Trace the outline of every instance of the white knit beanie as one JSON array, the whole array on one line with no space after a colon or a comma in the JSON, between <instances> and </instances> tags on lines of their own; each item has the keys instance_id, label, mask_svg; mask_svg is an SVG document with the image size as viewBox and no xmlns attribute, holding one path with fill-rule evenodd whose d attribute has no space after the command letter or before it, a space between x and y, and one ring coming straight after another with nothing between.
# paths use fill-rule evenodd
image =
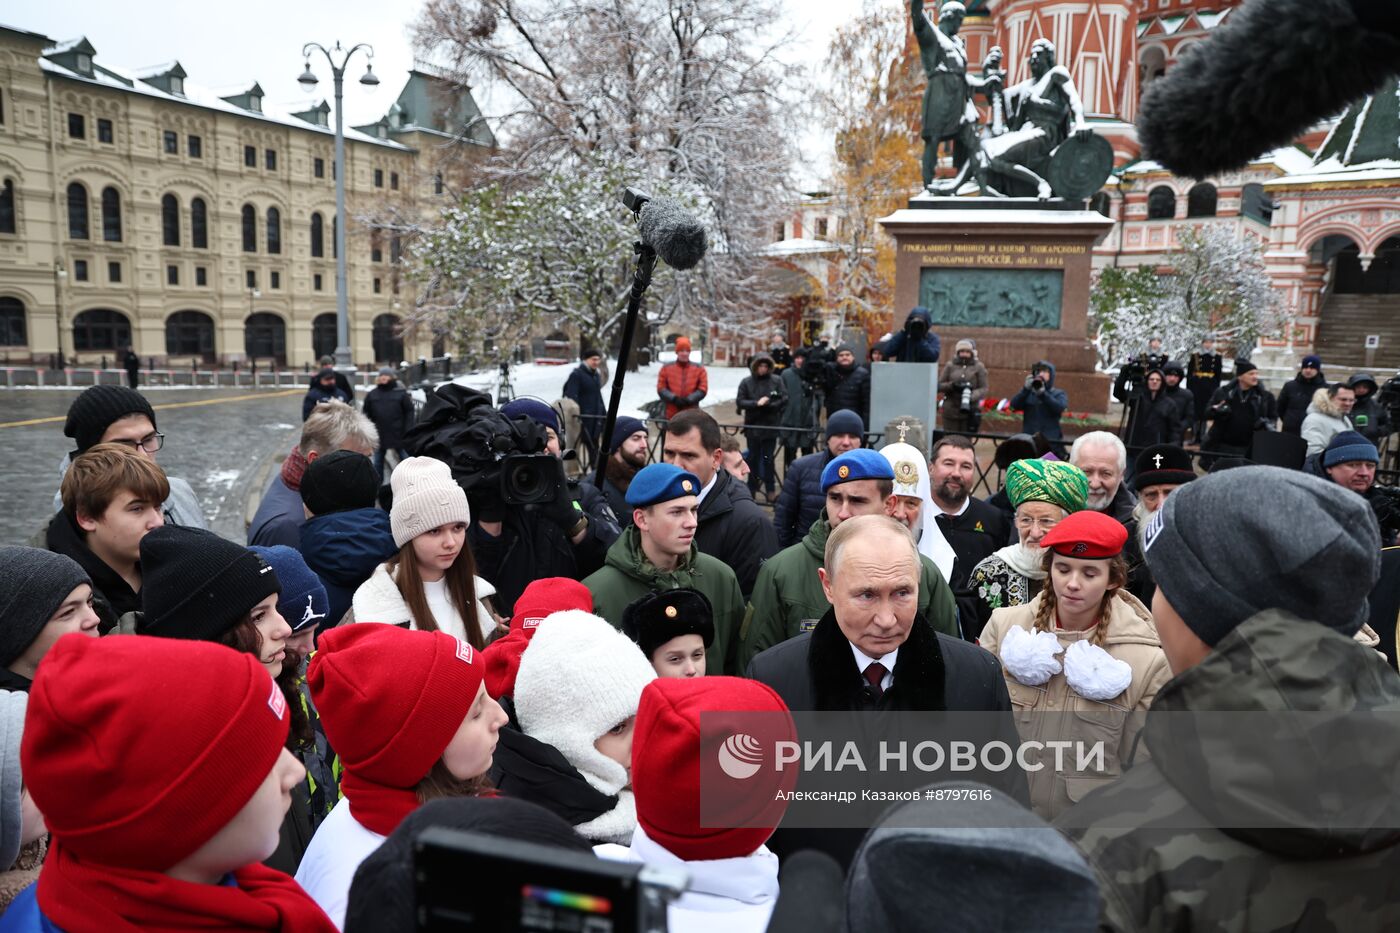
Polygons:
<instances>
[{"instance_id":1,"label":"white knit beanie","mask_svg":"<svg viewBox=\"0 0 1400 933\"><path fill-rule=\"evenodd\" d=\"M527 735L554 746L594 788L605 794L616 794L629 783L625 767L595 749L595 741L617 725L636 714L643 688L656 677L653 667L634 642L602 618L580 610L569 610L545 616L521 658L513 697L520 726Z\"/></svg>"},{"instance_id":2,"label":"white knit beanie","mask_svg":"<svg viewBox=\"0 0 1400 933\"><path fill-rule=\"evenodd\" d=\"M402 461L394 470L391 477L393 500L390 515L392 532L396 545L401 548L408 542L419 535L445 524L470 522L470 514L465 493L452 477L449 467L441 461L428 457L412 457Z\"/></svg>"}]
</instances>

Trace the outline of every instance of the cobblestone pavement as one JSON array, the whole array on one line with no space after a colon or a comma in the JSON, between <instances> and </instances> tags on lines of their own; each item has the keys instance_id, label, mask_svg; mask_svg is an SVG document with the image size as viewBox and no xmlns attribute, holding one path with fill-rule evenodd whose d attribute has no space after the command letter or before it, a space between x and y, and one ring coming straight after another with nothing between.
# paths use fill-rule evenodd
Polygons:
<instances>
[{"instance_id":1,"label":"cobblestone pavement","mask_svg":"<svg viewBox=\"0 0 1400 933\"><path fill-rule=\"evenodd\" d=\"M302 390L244 388L151 390L146 394L156 411L158 429L167 436L158 463L171 475L186 479L198 495L212 530L241 543L245 536L245 509L255 483L267 481L262 467L275 455L290 449L299 436ZM72 441L62 433L67 409L80 390L0 389L0 517L0 544L24 544L49 519L63 455L72 450Z\"/></svg>"}]
</instances>

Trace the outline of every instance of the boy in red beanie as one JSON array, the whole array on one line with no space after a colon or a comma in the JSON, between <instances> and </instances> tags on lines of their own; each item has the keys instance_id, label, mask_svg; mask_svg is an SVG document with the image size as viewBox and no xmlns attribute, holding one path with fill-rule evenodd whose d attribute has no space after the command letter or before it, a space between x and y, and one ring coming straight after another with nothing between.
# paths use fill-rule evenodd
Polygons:
<instances>
[{"instance_id":1,"label":"boy in red beanie","mask_svg":"<svg viewBox=\"0 0 1400 933\"><path fill-rule=\"evenodd\" d=\"M775 770L767 764L731 786L737 795L727 804L730 828L707 826L701 815L702 748L708 758L716 756L715 737L759 732L768 748L776 741L796 741L796 731L784 702L774 690L759 682L735 677L711 676L691 678L658 678L643 690L634 728L632 777L638 821L630 848L616 845L594 846L601 857L681 868L691 880L683 896L667 908L670 933L764 933L778 895L778 858L764 845L787 810L782 797L796 785L795 769ZM726 781L727 777L706 766L704 781ZM705 733L701 733L701 715L705 715ZM716 787L719 794L732 788Z\"/></svg>"},{"instance_id":2,"label":"boy in red beanie","mask_svg":"<svg viewBox=\"0 0 1400 933\"><path fill-rule=\"evenodd\" d=\"M285 748L289 719L283 696L254 656L211 643L132 636L102 640L68 634L56 644L39 668L31 691L21 751L24 779L51 832L51 845L37 884L21 894L0 921L0 930L128 933L201 929L333 931L330 920L289 876L258 864L275 850L292 789L305 770Z\"/></svg>"},{"instance_id":3,"label":"boy in red beanie","mask_svg":"<svg viewBox=\"0 0 1400 933\"><path fill-rule=\"evenodd\" d=\"M363 623L325 631L307 669L309 687L329 743L336 751L344 768L340 786L343 797L319 827L300 864L295 878L339 927L343 926L349 891L356 869L413 810L430 799L481 794L491 789L484 777L491 767L497 733L508 717L485 690L482 652L444 632L408 630L387 624Z\"/></svg>"}]
</instances>

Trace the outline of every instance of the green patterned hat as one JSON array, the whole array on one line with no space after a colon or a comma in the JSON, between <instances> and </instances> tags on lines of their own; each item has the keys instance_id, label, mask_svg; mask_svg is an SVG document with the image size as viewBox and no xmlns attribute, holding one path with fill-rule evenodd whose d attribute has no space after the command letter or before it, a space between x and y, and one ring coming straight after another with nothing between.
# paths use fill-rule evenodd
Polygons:
<instances>
[{"instance_id":1,"label":"green patterned hat","mask_svg":"<svg viewBox=\"0 0 1400 933\"><path fill-rule=\"evenodd\" d=\"M1013 508L1027 501L1042 501L1059 506L1069 514L1084 509L1089 489L1087 477L1080 469L1066 462L1040 459L1027 459L1013 462L1006 472L1005 487Z\"/></svg>"}]
</instances>

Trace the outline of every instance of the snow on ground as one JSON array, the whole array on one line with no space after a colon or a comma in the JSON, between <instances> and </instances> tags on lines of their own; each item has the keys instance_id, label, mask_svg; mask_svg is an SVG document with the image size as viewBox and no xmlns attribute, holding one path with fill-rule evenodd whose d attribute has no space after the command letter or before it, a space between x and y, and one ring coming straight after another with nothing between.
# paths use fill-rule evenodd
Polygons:
<instances>
[{"instance_id":1,"label":"snow on ground","mask_svg":"<svg viewBox=\"0 0 1400 933\"><path fill-rule=\"evenodd\" d=\"M545 365L530 363L512 366L510 375L515 397L535 397L551 403L561 397L564 383L576 365ZM625 375L619 414L644 418L641 406L656 399L656 381L662 364L656 363ZM749 371L744 368L707 366L709 388L703 406L734 401L739 384ZM457 377L455 383L490 392L495 398L500 382L500 373L489 370ZM612 378L602 388L605 404L611 399ZM617 374L616 361L609 361L609 374Z\"/></svg>"}]
</instances>

